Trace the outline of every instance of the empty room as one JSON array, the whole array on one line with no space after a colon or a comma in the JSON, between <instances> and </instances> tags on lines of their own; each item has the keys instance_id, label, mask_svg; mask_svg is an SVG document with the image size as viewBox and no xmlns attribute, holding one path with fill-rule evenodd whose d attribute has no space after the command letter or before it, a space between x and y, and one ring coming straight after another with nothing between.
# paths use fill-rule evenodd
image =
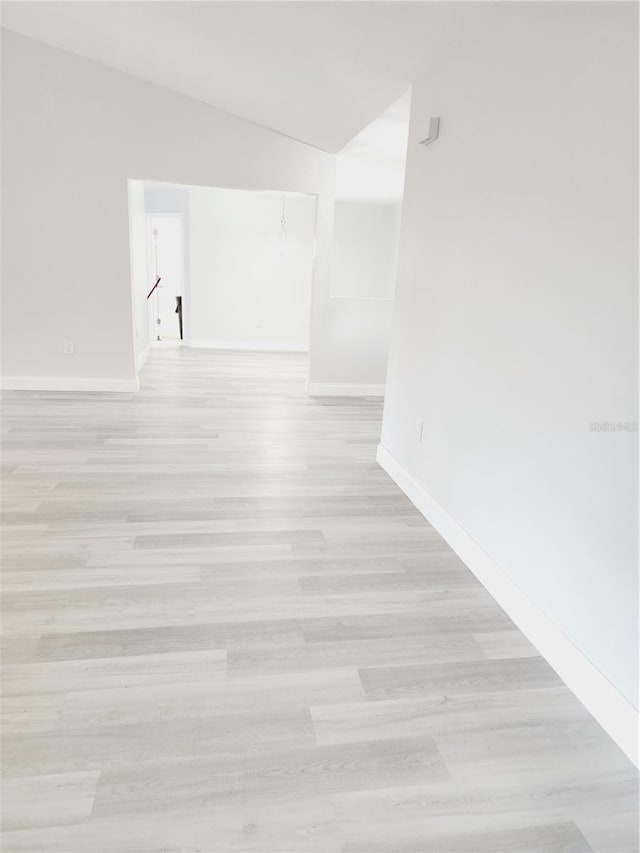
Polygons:
<instances>
[{"instance_id":1,"label":"empty room","mask_svg":"<svg viewBox=\"0 0 640 853\"><path fill-rule=\"evenodd\" d=\"M1 849L10 853L638 853L638 3L387 0L10 2L1 3L2 317L1 392Z\"/></svg>"}]
</instances>

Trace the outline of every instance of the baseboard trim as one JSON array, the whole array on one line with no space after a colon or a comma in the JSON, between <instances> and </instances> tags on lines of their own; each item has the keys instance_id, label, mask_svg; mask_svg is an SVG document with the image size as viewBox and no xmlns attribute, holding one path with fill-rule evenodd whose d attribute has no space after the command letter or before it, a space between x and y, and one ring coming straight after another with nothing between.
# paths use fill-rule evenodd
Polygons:
<instances>
[{"instance_id":1,"label":"baseboard trim","mask_svg":"<svg viewBox=\"0 0 640 853\"><path fill-rule=\"evenodd\" d=\"M151 348L151 345L148 343L140 353L137 358L136 363L136 373L139 373L142 368L148 359Z\"/></svg>"},{"instance_id":2,"label":"baseboard trim","mask_svg":"<svg viewBox=\"0 0 640 853\"><path fill-rule=\"evenodd\" d=\"M117 378L87 377L25 376L3 376L0 380L0 386L1 390L20 391L61 391L84 392L135 392L139 390L139 382L137 377L129 379Z\"/></svg>"},{"instance_id":3,"label":"baseboard trim","mask_svg":"<svg viewBox=\"0 0 640 853\"><path fill-rule=\"evenodd\" d=\"M320 383L308 382L306 388L308 396L333 397L384 397L385 389L385 384L332 383Z\"/></svg>"},{"instance_id":4,"label":"baseboard trim","mask_svg":"<svg viewBox=\"0 0 640 853\"><path fill-rule=\"evenodd\" d=\"M383 445L379 443L376 457L379 464L458 555L507 614L538 650L569 688L634 764L638 767L638 711L544 613L541 609L530 600L503 569L486 553L482 547L409 473Z\"/></svg>"},{"instance_id":5,"label":"baseboard trim","mask_svg":"<svg viewBox=\"0 0 640 853\"><path fill-rule=\"evenodd\" d=\"M272 343L266 342L240 341L227 341L212 339L190 339L183 341L185 345L192 348L197 348L232 351L278 352L308 353L308 346L276 342Z\"/></svg>"}]
</instances>

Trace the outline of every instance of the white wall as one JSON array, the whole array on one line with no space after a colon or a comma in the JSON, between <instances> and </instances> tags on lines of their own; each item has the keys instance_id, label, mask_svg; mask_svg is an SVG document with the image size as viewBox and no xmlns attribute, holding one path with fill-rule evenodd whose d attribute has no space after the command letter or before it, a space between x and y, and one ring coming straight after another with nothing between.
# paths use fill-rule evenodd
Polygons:
<instances>
[{"instance_id":1,"label":"white wall","mask_svg":"<svg viewBox=\"0 0 640 853\"><path fill-rule=\"evenodd\" d=\"M345 269L347 259L341 244L341 204L345 202L396 204L399 216L404 180L404 162L406 147L406 116L396 103L359 134L336 156L336 181L335 190L338 219L334 235L339 245L332 247L331 257L319 258L316 265L319 273L313 293L309 392L313 394L384 394L393 306L393 299L339 294L345 287L345 278L340 271ZM365 275L350 284L351 293L362 292L370 286ZM327 219L327 226L333 230L335 210L320 207ZM382 289L378 275L373 282L374 288Z\"/></svg>"},{"instance_id":2,"label":"white wall","mask_svg":"<svg viewBox=\"0 0 640 853\"><path fill-rule=\"evenodd\" d=\"M387 370L388 349L394 303L393 299L338 297L330 294L331 252L316 254L314 285L312 295L309 377L308 392L313 395L325 396L340 395L383 395ZM335 206L333 202L326 204L319 198L318 218L328 230L333 231Z\"/></svg>"},{"instance_id":3,"label":"white wall","mask_svg":"<svg viewBox=\"0 0 640 853\"><path fill-rule=\"evenodd\" d=\"M403 193L411 97L409 88L399 99L387 107L382 114L361 130L336 156L336 198L345 200L392 201L401 202Z\"/></svg>"},{"instance_id":4,"label":"white wall","mask_svg":"<svg viewBox=\"0 0 640 853\"><path fill-rule=\"evenodd\" d=\"M447 60L414 86L399 266L382 439L383 446L426 494L448 513L628 701L637 704L637 433L593 433L590 422L637 421L637 211L637 5L590 4L497 4L482 28L460 42ZM416 144L428 116L441 116L440 140L426 148ZM424 419L424 441L416 439L417 419Z\"/></svg>"},{"instance_id":5,"label":"white wall","mask_svg":"<svg viewBox=\"0 0 640 853\"><path fill-rule=\"evenodd\" d=\"M405 156L388 159L384 157L360 156L355 153L340 153L336 157L336 197L340 199L377 202L402 199L405 170Z\"/></svg>"},{"instance_id":6,"label":"white wall","mask_svg":"<svg viewBox=\"0 0 640 853\"><path fill-rule=\"evenodd\" d=\"M133 313L134 352L136 363L136 370L140 368L143 362L149 342L149 326L148 319L147 294L151 287L149 283L149 274L147 262L147 243L144 186L142 181L130 180L128 192L130 262L131 268L131 290Z\"/></svg>"},{"instance_id":7,"label":"white wall","mask_svg":"<svg viewBox=\"0 0 640 853\"><path fill-rule=\"evenodd\" d=\"M136 388L130 271L127 179L144 179L192 185L278 190L320 194L324 211L333 203L334 163L331 156L179 95L3 29L2 54L3 358L3 382L11 387L72 387L79 378L85 386ZM316 250L320 258L332 241L327 216L320 216ZM68 339L76 341L76 356L63 355L62 342ZM327 263L317 267L328 276Z\"/></svg>"},{"instance_id":8,"label":"white wall","mask_svg":"<svg viewBox=\"0 0 640 853\"><path fill-rule=\"evenodd\" d=\"M342 395L349 396L383 396L387 369L388 347L393 309L393 300L382 299L327 298L326 293L314 290L313 297L311 355L308 391L311 395L326 396Z\"/></svg>"},{"instance_id":9,"label":"white wall","mask_svg":"<svg viewBox=\"0 0 640 853\"><path fill-rule=\"evenodd\" d=\"M355 202L336 199L330 290L332 296L341 296L359 298L393 298L395 283L401 207L400 202L392 203Z\"/></svg>"},{"instance_id":10,"label":"white wall","mask_svg":"<svg viewBox=\"0 0 640 853\"><path fill-rule=\"evenodd\" d=\"M191 266L191 290L185 310L190 316L190 342L195 345L233 346L307 351L309 344L310 306L316 198L287 196L285 200L286 240L281 225L283 196L276 194L193 188L189 190Z\"/></svg>"}]
</instances>

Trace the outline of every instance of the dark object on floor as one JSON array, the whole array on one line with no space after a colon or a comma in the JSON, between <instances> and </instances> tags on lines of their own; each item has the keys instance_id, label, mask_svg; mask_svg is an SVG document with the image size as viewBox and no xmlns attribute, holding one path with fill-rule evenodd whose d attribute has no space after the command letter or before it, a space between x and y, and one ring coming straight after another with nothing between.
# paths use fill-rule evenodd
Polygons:
<instances>
[{"instance_id":1,"label":"dark object on floor","mask_svg":"<svg viewBox=\"0 0 640 853\"><path fill-rule=\"evenodd\" d=\"M179 320L180 340L183 340L183 334L182 311L182 296L175 296L177 305L175 311L178 315Z\"/></svg>"}]
</instances>

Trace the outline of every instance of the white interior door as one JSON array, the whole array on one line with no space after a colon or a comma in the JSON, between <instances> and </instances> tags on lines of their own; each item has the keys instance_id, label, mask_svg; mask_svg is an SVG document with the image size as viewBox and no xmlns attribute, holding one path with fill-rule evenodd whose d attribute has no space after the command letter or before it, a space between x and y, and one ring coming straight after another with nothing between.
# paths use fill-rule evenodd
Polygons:
<instances>
[{"instance_id":1,"label":"white interior door","mask_svg":"<svg viewBox=\"0 0 640 853\"><path fill-rule=\"evenodd\" d=\"M182 228L182 214L154 214L147 217L151 285L158 275L162 278L156 291L149 299L149 311L151 324L150 341L163 340L179 340L179 320L176 312L176 296L183 296L184 270Z\"/></svg>"}]
</instances>

